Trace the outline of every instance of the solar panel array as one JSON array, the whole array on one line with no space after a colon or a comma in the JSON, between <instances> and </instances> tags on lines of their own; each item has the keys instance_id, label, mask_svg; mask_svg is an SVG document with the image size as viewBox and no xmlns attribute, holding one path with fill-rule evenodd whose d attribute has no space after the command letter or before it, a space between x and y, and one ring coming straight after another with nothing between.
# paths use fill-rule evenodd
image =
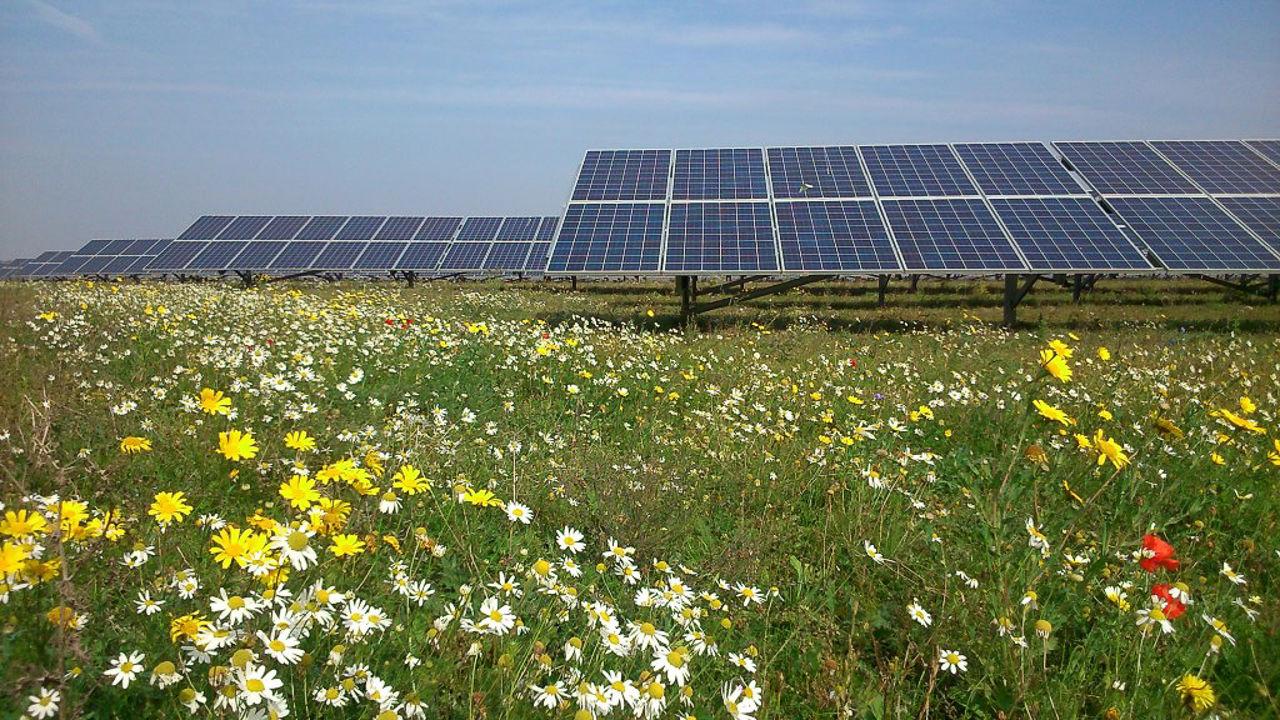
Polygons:
<instances>
[{"instance_id":1,"label":"solar panel array","mask_svg":"<svg viewBox=\"0 0 1280 720\"><path fill-rule=\"evenodd\" d=\"M157 252L145 268L150 273L201 274L244 272L284 275L297 273L404 271L422 275L484 273L543 273L547 248L558 227L559 217L348 216L203 216Z\"/></svg>"}]
</instances>

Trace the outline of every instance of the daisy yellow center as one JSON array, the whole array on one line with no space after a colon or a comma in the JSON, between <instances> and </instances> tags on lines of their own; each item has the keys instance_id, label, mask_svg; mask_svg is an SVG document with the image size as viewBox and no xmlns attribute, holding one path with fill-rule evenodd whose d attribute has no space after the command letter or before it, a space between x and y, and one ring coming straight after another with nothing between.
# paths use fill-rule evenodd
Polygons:
<instances>
[{"instance_id":1,"label":"daisy yellow center","mask_svg":"<svg viewBox=\"0 0 1280 720\"><path fill-rule=\"evenodd\" d=\"M501 612L497 610L494 610L489 613L489 617L492 621L497 622L501 622L503 616Z\"/></svg>"},{"instance_id":2,"label":"daisy yellow center","mask_svg":"<svg viewBox=\"0 0 1280 720\"><path fill-rule=\"evenodd\" d=\"M231 596L227 602L227 606L232 609L240 609L244 608L246 604L243 598L239 596Z\"/></svg>"},{"instance_id":3,"label":"daisy yellow center","mask_svg":"<svg viewBox=\"0 0 1280 720\"><path fill-rule=\"evenodd\" d=\"M131 662L126 661L120 665L120 672L124 673L128 673L133 672L134 664Z\"/></svg>"},{"instance_id":4,"label":"daisy yellow center","mask_svg":"<svg viewBox=\"0 0 1280 720\"><path fill-rule=\"evenodd\" d=\"M249 692L256 693L262 693L265 689L265 684L260 678L250 678L246 683L246 688Z\"/></svg>"},{"instance_id":5,"label":"daisy yellow center","mask_svg":"<svg viewBox=\"0 0 1280 720\"><path fill-rule=\"evenodd\" d=\"M653 636L656 632L656 627L652 623L646 622L640 625L640 629L643 634Z\"/></svg>"},{"instance_id":6,"label":"daisy yellow center","mask_svg":"<svg viewBox=\"0 0 1280 720\"><path fill-rule=\"evenodd\" d=\"M280 639L276 639L271 641L269 646L273 651L278 652L283 652L287 646Z\"/></svg>"},{"instance_id":7,"label":"daisy yellow center","mask_svg":"<svg viewBox=\"0 0 1280 720\"><path fill-rule=\"evenodd\" d=\"M684 667L685 662L685 658L682 650L673 650L667 654L667 663L673 667L678 668Z\"/></svg>"},{"instance_id":8,"label":"daisy yellow center","mask_svg":"<svg viewBox=\"0 0 1280 720\"><path fill-rule=\"evenodd\" d=\"M649 697L653 700L661 700L665 694L665 689L660 683L651 683L647 690Z\"/></svg>"},{"instance_id":9,"label":"daisy yellow center","mask_svg":"<svg viewBox=\"0 0 1280 720\"><path fill-rule=\"evenodd\" d=\"M307 547L308 543L308 537L303 531L293 531L289 536L287 541L290 548L295 551L300 551Z\"/></svg>"}]
</instances>

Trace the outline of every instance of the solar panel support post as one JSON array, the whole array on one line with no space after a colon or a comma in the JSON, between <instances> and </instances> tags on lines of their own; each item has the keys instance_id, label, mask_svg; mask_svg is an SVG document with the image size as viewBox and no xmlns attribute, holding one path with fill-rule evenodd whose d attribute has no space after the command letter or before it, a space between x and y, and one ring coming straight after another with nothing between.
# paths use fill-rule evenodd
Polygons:
<instances>
[{"instance_id":1,"label":"solar panel support post","mask_svg":"<svg viewBox=\"0 0 1280 720\"><path fill-rule=\"evenodd\" d=\"M886 303L886 294L889 282L889 275L880 275L878 278L878 306L883 307Z\"/></svg>"},{"instance_id":2,"label":"solar panel support post","mask_svg":"<svg viewBox=\"0 0 1280 720\"><path fill-rule=\"evenodd\" d=\"M694 304L696 297L694 294L693 281L693 277L681 275L676 277L676 287L680 297L680 323L682 327L687 326L694 312Z\"/></svg>"},{"instance_id":3,"label":"solar panel support post","mask_svg":"<svg viewBox=\"0 0 1280 720\"><path fill-rule=\"evenodd\" d=\"M1072 279L1072 302L1076 304L1080 302L1081 295L1084 283L1084 276L1081 274L1075 274Z\"/></svg>"},{"instance_id":4,"label":"solar panel support post","mask_svg":"<svg viewBox=\"0 0 1280 720\"><path fill-rule=\"evenodd\" d=\"M1013 328L1017 324L1016 308L1029 292L1037 280L1039 275L1028 275L1026 283L1019 287L1019 275L1010 273L1005 275L1003 302L1003 327Z\"/></svg>"},{"instance_id":5,"label":"solar panel support post","mask_svg":"<svg viewBox=\"0 0 1280 720\"><path fill-rule=\"evenodd\" d=\"M909 292L912 294L917 294L918 290L918 285L920 277L917 273L910 276L910 287Z\"/></svg>"},{"instance_id":6,"label":"solar panel support post","mask_svg":"<svg viewBox=\"0 0 1280 720\"><path fill-rule=\"evenodd\" d=\"M245 289L251 288L255 283L255 278L253 273L249 271L236 271L236 274L240 277L242 284Z\"/></svg>"},{"instance_id":7,"label":"solar panel support post","mask_svg":"<svg viewBox=\"0 0 1280 720\"><path fill-rule=\"evenodd\" d=\"M1278 295L1280 295L1280 274L1270 274L1268 281L1268 290L1267 294L1270 301L1273 303L1277 302Z\"/></svg>"},{"instance_id":8,"label":"solar panel support post","mask_svg":"<svg viewBox=\"0 0 1280 720\"><path fill-rule=\"evenodd\" d=\"M577 287L578 280L577 276L571 276L571 291L576 292L578 289L578 285Z\"/></svg>"}]
</instances>

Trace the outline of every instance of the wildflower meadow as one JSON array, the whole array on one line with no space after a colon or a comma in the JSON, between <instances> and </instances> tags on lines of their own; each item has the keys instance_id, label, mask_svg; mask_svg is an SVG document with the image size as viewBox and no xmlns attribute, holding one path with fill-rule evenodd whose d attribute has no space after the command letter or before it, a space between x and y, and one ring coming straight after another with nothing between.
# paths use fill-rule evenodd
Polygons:
<instances>
[{"instance_id":1,"label":"wildflower meadow","mask_svg":"<svg viewBox=\"0 0 1280 720\"><path fill-rule=\"evenodd\" d=\"M686 333L667 322L655 287L612 299L489 283L405 288L376 283L323 286L71 282L0 286L0 714L5 717L394 718L1123 718L1280 717L1277 563L1280 559L1280 336L1218 322L1178 329L1143 312L1101 323L1044 324L1009 332L952 307L942 321L844 330L810 317L779 326L745 321Z\"/></svg>"}]
</instances>

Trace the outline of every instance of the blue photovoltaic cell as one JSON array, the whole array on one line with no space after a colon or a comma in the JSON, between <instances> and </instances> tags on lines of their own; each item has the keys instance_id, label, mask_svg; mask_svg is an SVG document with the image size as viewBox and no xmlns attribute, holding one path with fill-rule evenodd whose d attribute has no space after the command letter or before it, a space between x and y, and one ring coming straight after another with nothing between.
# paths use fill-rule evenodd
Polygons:
<instances>
[{"instance_id":1,"label":"blue photovoltaic cell","mask_svg":"<svg viewBox=\"0 0 1280 720\"><path fill-rule=\"evenodd\" d=\"M141 273L147 270L147 265L155 258L151 256L140 256L128 269L128 273Z\"/></svg>"},{"instance_id":2,"label":"blue photovoltaic cell","mask_svg":"<svg viewBox=\"0 0 1280 720\"><path fill-rule=\"evenodd\" d=\"M194 270L222 270L248 245L248 241L218 241L210 244L188 264L187 269Z\"/></svg>"},{"instance_id":3,"label":"blue photovoltaic cell","mask_svg":"<svg viewBox=\"0 0 1280 720\"><path fill-rule=\"evenodd\" d=\"M1198 189L1177 170L1143 142L1054 142L1055 146L1080 174L1103 195L1149 194L1199 194Z\"/></svg>"},{"instance_id":4,"label":"blue photovoltaic cell","mask_svg":"<svg viewBox=\"0 0 1280 720\"><path fill-rule=\"evenodd\" d=\"M177 238L181 240L210 240L216 237L219 232L234 220L234 216L203 216L198 219Z\"/></svg>"},{"instance_id":5,"label":"blue photovoltaic cell","mask_svg":"<svg viewBox=\"0 0 1280 720\"><path fill-rule=\"evenodd\" d=\"M356 260L365 249L368 243L351 241L337 241L328 243L309 267L324 270L343 270L350 269Z\"/></svg>"},{"instance_id":6,"label":"blue photovoltaic cell","mask_svg":"<svg viewBox=\"0 0 1280 720\"><path fill-rule=\"evenodd\" d=\"M1158 141L1151 144L1209 194L1252 193L1280 194L1280 169L1263 159L1241 142L1235 141Z\"/></svg>"},{"instance_id":7,"label":"blue photovoltaic cell","mask_svg":"<svg viewBox=\"0 0 1280 720\"><path fill-rule=\"evenodd\" d=\"M1230 272L1251 270L1272 271L1280 270L1280 260L1207 197L1194 198L1113 198L1108 201L1137 236L1142 239L1166 267L1177 270L1222 271Z\"/></svg>"},{"instance_id":8,"label":"blue photovoltaic cell","mask_svg":"<svg viewBox=\"0 0 1280 720\"><path fill-rule=\"evenodd\" d=\"M1016 251L983 201L976 199L888 200L882 203L893 236L902 254L906 270L994 271L1025 268Z\"/></svg>"},{"instance_id":9,"label":"blue photovoltaic cell","mask_svg":"<svg viewBox=\"0 0 1280 720\"><path fill-rule=\"evenodd\" d=\"M1280 164L1280 140L1253 140L1247 141L1248 145L1268 158L1274 163Z\"/></svg>"},{"instance_id":10,"label":"blue photovoltaic cell","mask_svg":"<svg viewBox=\"0 0 1280 720\"><path fill-rule=\"evenodd\" d=\"M111 241L103 239L96 239L88 242L80 249L74 253L77 255L95 255L100 253Z\"/></svg>"},{"instance_id":11,"label":"blue photovoltaic cell","mask_svg":"<svg viewBox=\"0 0 1280 720\"><path fill-rule=\"evenodd\" d=\"M261 270L270 267L271 262L288 243L281 241L256 241L251 243L235 258L228 265L228 269L245 271L250 270Z\"/></svg>"},{"instance_id":12,"label":"blue photovoltaic cell","mask_svg":"<svg viewBox=\"0 0 1280 720\"><path fill-rule=\"evenodd\" d=\"M353 266L354 269L368 269L389 270L394 268L401 255L408 246L408 242L380 242L376 241L368 244L366 249L355 262Z\"/></svg>"},{"instance_id":13,"label":"blue photovoltaic cell","mask_svg":"<svg viewBox=\"0 0 1280 720\"><path fill-rule=\"evenodd\" d=\"M396 265L396 269L411 270L435 270L449 243L432 241L410 243Z\"/></svg>"},{"instance_id":14,"label":"blue photovoltaic cell","mask_svg":"<svg viewBox=\"0 0 1280 720\"><path fill-rule=\"evenodd\" d=\"M297 234L294 239L305 241L322 241L332 239L337 232L347 220L347 216L317 216L311 218L307 223Z\"/></svg>"},{"instance_id":15,"label":"blue photovoltaic cell","mask_svg":"<svg viewBox=\"0 0 1280 720\"><path fill-rule=\"evenodd\" d=\"M777 217L784 269L788 271L850 271L902 270L893 246L874 201L776 202Z\"/></svg>"},{"instance_id":16,"label":"blue photovoltaic cell","mask_svg":"<svg viewBox=\"0 0 1280 720\"><path fill-rule=\"evenodd\" d=\"M133 239L119 239L109 241L102 249L94 254L116 256L124 253L133 243Z\"/></svg>"},{"instance_id":17,"label":"blue photovoltaic cell","mask_svg":"<svg viewBox=\"0 0 1280 720\"><path fill-rule=\"evenodd\" d=\"M562 226L552 249L548 272L631 272L654 271L659 270L665 208L661 203L619 203L615 204L570 204L562 222Z\"/></svg>"},{"instance_id":18,"label":"blue photovoltaic cell","mask_svg":"<svg viewBox=\"0 0 1280 720\"><path fill-rule=\"evenodd\" d=\"M131 242L131 243L122 254L129 255L143 255L154 254L151 249L162 241L154 239L138 239Z\"/></svg>"},{"instance_id":19,"label":"blue photovoltaic cell","mask_svg":"<svg viewBox=\"0 0 1280 720\"><path fill-rule=\"evenodd\" d=\"M1252 231L1259 236L1275 250L1280 251L1280 197L1223 197L1218 200L1223 205Z\"/></svg>"},{"instance_id":20,"label":"blue photovoltaic cell","mask_svg":"<svg viewBox=\"0 0 1280 720\"><path fill-rule=\"evenodd\" d=\"M542 242L542 241L549 242L553 240L558 227L560 218L557 216L547 216L542 218L536 236L536 240Z\"/></svg>"},{"instance_id":21,"label":"blue photovoltaic cell","mask_svg":"<svg viewBox=\"0 0 1280 720\"><path fill-rule=\"evenodd\" d=\"M175 241L156 256L147 266L147 270L181 270L200 252L207 246L209 242L193 242Z\"/></svg>"},{"instance_id":22,"label":"blue photovoltaic cell","mask_svg":"<svg viewBox=\"0 0 1280 720\"><path fill-rule=\"evenodd\" d=\"M967 196L979 195L977 190L948 146L943 144L923 145L873 145L860 148L876 191L882 197Z\"/></svg>"},{"instance_id":23,"label":"blue photovoltaic cell","mask_svg":"<svg viewBox=\"0 0 1280 720\"><path fill-rule=\"evenodd\" d=\"M378 241L408 241L412 239L425 218L421 216L394 216L389 218L373 238Z\"/></svg>"},{"instance_id":24,"label":"blue photovoltaic cell","mask_svg":"<svg viewBox=\"0 0 1280 720\"><path fill-rule=\"evenodd\" d=\"M506 217L496 235L496 240L507 241L530 241L534 239L541 221L541 217Z\"/></svg>"},{"instance_id":25,"label":"blue photovoltaic cell","mask_svg":"<svg viewBox=\"0 0 1280 720\"><path fill-rule=\"evenodd\" d=\"M860 164L856 148L852 146L834 146L830 147L790 147L768 148L769 171L774 197L779 199L798 198L858 198L871 196L870 187Z\"/></svg>"},{"instance_id":26,"label":"blue photovoltaic cell","mask_svg":"<svg viewBox=\"0 0 1280 720\"><path fill-rule=\"evenodd\" d=\"M572 199L576 201L614 201L662 200L666 199L671 155L671 150L595 150L587 153L577 179Z\"/></svg>"},{"instance_id":27,"label":"blue photovoltaic cell","mask_svg":"<svg viewBox=\"0 0 1280 720\"><path fill-rule=\"evenodd\" d=\"M239 216L229 224L217 235L216 240L246 240L253 239L273 219L268 216Z\"/></svg>"},{"instance_id":28,"label":"blue photovoltaic cell","mask_svg":"<svg viewBox=\"0 0 1280 720\"><path fill-rule=\"evenodd\" d=\"M724 272L775 271L779 268L768 203L729 202L725 203L693 203L672 205L665 258L665 269L670 272Z\"/></svg>"},{"instance_id":29,"label":"blue photovoltaic cell","mask_svg":"<svg viewBox=\"0 0 1280 720\"><path fill-rule=\"evenodd\" d=\"M95 256L76 254L67 259L57 263L50 274L61 275L69 275L77 272L90 260Z\"/></svg>"},{"instance_id":30,"label":"blue photovoltaic cell","mask_svg":"<svg viewBox=\"0 0 1280 720\"><path fill-rule=\"evenodd\" d=\"M968 143L955 145L954 149L982 191L989 195L1082 195L1087 193L1043 143L1035 142L1017 142L1013 143Z\"/></svg>"},{"instance_id":31,"label":"blue photovoltaic cell","mask_svg":"<svg viewBox=\"0 0 1280 720\"><path fill-rule=\"evenodd\" d=\"M992 200L993 208L1033 270L1091 270L1102 271L1152 269L1152 265L1096 203L1090 198L997 199Z\"/></svg>"},{"instance_id":32,"label":"blue photovoltaic cell","mask_svg":"<svg viewBox=\"0 0 1280 720\"><path fill-rule=\"evenodd\" d=\"M447 241L452 239L462 222L462 217L426 217L413 239L415 242L432 241Z\"/></svg>"},{"instance_id":33,"label":"blue photovoltaic cell","mask_svg":"<svg viewBox=\"0 0 1280 720\"><path fill-rule=\"evenodd\" d=\"M676 200L701 200L768 199L768 193L764 167L763 152L758 148L732 148L728 149L700 149L680 150L676 151L672 198Z\"/></svg>"},{"instance_id":34,"label":"blue photovoltaic cell","mask_svg":"<svg viewBox=\"0 0 1280 720\"><path fill-rule=\"evenodd\" d=\"M103 269L103 273L115 274L126 273L132 265L139 260L139 256L121 255L110 259L110 261Z\"/></svg>"},{"instance_id":35,"label":"blue photovoltaic cell","mask_svg":"<svg viewBox=\"0 0 1280 720\"><path fill-rule=\"evenodd\" d=\"M101 255L90 257L76 272L84 274L92 274L101 272L112 259L112 256Z\"/></svg>"},{"instance_id":36,"label":"blue photovoltaic cell","mask_svg":"<svg viewBox=\"0 0 1280 720\"><path fill-rule=\"evenodd\" d=\"M468 217L457 234L456 241L493 241L503 221L503 217Z\"/></svg>"},{"instance_id":37,"label":"blue photovoltaic cell","mask_svg":"<svg viewBox=\"0 0 1280 720\"><path fill-rule=\"evenodd\" d=\"M492 243L488 242L454 242L447 250L438 268L441 271L462 271L481 270Z\"/></svg>"},{"instance_id":38,"label":"blue photovoltaic cell","mask_svg":"<svg viewBox=\"0 0 1280 720\"><path fill-rule=\"evenodd\" d=\"M307 216L275 216L255 238L259 240L292 240L302 228L311 218Z\"/></svg>"},{"instance_id":39,"label":"blue photovoltaic cell","mask_svg":"<svg viewBox=\"0 0 1280 720\"><path fill-rule=\"evenodd\" d=\"M551 244L550 242L534 242L526 259L524 268L525 272L537 273L541 273L545 271Z\"/></svg>"},{"instance_id":40,"label":"blue photovoltaic cell","mask_svg":"<svg viewBox=\"0 0 1280 720\"><path fill-rule=\"evenodd\" d=\"M155 242L155 244L147 251L142 254L154 257L165 251L175 240L163 239Z\"/></svg>"},{"instance_id":41,"label":"blue photovoltaic cell","mask_svg":"<svg viewBox=\"0 0 1280 720\"><path fill-rule=\"evenodd\" d=\"M372 238L386 220L386 216L352 216L333 238L339 241L366 241Z\"/></svg>"},{"instance_id":42,"label":"blue photovoltaic cell","mask_svg":"<svg viewBox=\"0 0 1280 720\"><path fill-rule=\"evenodd\" d=\"M532 242L495 242L485 260L483 266L484 270L517 271L524 269L526 258L531 248Z\"/></svg>"},{"instance_id":43,"label":"blue photovoltaic cell","mask_svg":"<svg viewBox=\"0 0 1280 720\"><path fill-rule=\"evenodd\" d=\"M326 246L326 242L314 241L291 241L270 264L271 269L297 270L310 268L319 254Z\"/></svg>"}]
</instances>

